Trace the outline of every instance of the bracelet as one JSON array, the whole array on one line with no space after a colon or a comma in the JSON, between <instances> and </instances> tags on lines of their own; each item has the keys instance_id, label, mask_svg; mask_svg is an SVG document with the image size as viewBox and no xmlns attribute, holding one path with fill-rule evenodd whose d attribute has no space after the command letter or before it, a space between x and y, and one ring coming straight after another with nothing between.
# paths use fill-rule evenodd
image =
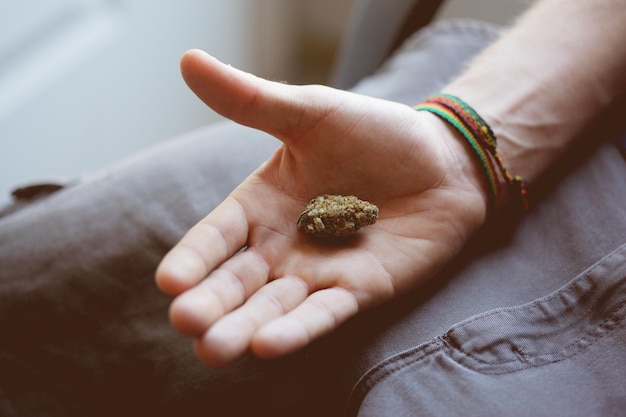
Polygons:
<instances>
[{"instance_id":1,"label":"bracelet","mask_svg":"<svg viewBox=\"0 0 626 417\"><path fill-rule=\"evenodd\" d=\"M484 169L489 185L490 207L495 208L500 205L503 193L508 190L503 190L499 179L498 170L504 179L509 190L514 191L515 195L519 196L520 203L524 210L528 210L527 191L521 177L512 175L506 168L498 152L496 137L489 125L482 119L474 109L457 97L447 94L437 94L427 98L424 102L413 108L418 111L428 111L442 118L456 128L467 140L478 157Z\"/></svg>"}]
</instances>

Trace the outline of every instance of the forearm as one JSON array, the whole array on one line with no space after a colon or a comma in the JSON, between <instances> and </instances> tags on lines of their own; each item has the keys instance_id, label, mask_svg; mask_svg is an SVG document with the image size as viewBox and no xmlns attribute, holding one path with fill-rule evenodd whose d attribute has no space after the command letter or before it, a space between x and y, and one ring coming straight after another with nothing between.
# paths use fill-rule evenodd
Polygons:
<instances>
[{"instance_id":1,"label":"forearm","mask_svg":"<svg viewBox=\"0 0 626 417\"><path fill-rule=\"evenodd\" d=\"M462 75L445 88L445 92L459 96L478 111L491 126L498 138L499 149L510 171L523 177L530 184L565 151L576 136L590 121L624 92L626 68L626 0L583 1L561 0L542 0L537 3L510 31L478 57Z\"/></svg>"}]
</instances>

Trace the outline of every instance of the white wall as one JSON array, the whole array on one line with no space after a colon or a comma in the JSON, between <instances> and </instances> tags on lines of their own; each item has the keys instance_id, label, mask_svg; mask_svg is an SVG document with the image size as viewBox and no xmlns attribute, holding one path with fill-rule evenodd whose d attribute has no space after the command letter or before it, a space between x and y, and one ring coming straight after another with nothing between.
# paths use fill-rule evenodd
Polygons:
<instances>
[{"instance_id":1,"label":"white wall","mask_svg":"<svg viewBox=\"0 0 626 417\"><path fill-rule=\"evenodd\" d=\"M22 0L0 3L0 204L6 202L9 189L16 185L51 179L71 179L99 168L151 144L217 119L188 91L179 74L179 56L190 47L204 48L230 64L255 72L255 20L260 3L254 0Z\"/></svg>"}]
</instances>

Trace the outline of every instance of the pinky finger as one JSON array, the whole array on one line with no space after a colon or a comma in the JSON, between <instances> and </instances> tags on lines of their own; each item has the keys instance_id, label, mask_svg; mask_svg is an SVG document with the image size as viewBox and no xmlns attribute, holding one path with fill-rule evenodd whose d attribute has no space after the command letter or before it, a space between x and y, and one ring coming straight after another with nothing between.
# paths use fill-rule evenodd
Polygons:
<instances>
[{"instance_id":1,"label":"pinky finger","mask_svg":"<svg viewBox=\"0 0 626 417\"><path fill-rule=\"evenodd\" d=\"M300 305L289 313L270 322L259 329L252 340L251 349L256 356L267 359L280 357L298 350L320 337L330 332L338 327L349 318L355 315L360 310L357 301L353 294L342 288L330 288L314 292Z\"/></svg>"}]
</instances>

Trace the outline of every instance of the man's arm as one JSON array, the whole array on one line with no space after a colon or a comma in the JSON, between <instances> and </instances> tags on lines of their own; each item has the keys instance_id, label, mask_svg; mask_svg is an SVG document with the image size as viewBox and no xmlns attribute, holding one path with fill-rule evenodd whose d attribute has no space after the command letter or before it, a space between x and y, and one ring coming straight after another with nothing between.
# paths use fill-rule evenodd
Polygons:
<instances>
[{"instance_id":1,"label":"man's arm","mask_svg":"<svg viewBox=\"0 0 626 417\"><path fill-rule=\"evenodd\" d=\"M527 183L531 183L570 147L570 143L591 120L623 93L626 85L626 0L581 1L561 0L540 0L528 11L508 33L482 53L459 78L446 87L443 91L459 96L473 107L490 125L498 138L499 148L510 171L521 176Z\"/></svg>"},{"instance_id":2,"label":"man's arm","mask_svg":"<svg viewBox=\"0 0 626 417\"><path fill-rule=\"evenodd\" d=\"M196 338L197 355L210 366L223 366L250 350L259 357L276 357L292 352L331 331L353 315L419 285L449 263L486 218L487 197L485 176L479 162L459 133L432 114L414 111L407 106L317 86L291 86L266 81L235 70L198 51L187 54L182 61L183 75L193 91L213 109L236 122L268 132L284 142L275 155L244 182L222 204L190 230L177 246L164 258L157 273L157 283L164 292L177 296L170 309L172 324L183 333ZM509 170L531 183L559 158L580 130L622 93L626 56L626 0L581 1L542 0L511 30L477 59L466 72L444 90L465 100L491 125L499 139L500 150ZM322 193L353 194L366 197L380 207L379 221L343 245L328 245L308 239L296 230L295 222L308 199Z\"/></svg>"}]
</instances>

